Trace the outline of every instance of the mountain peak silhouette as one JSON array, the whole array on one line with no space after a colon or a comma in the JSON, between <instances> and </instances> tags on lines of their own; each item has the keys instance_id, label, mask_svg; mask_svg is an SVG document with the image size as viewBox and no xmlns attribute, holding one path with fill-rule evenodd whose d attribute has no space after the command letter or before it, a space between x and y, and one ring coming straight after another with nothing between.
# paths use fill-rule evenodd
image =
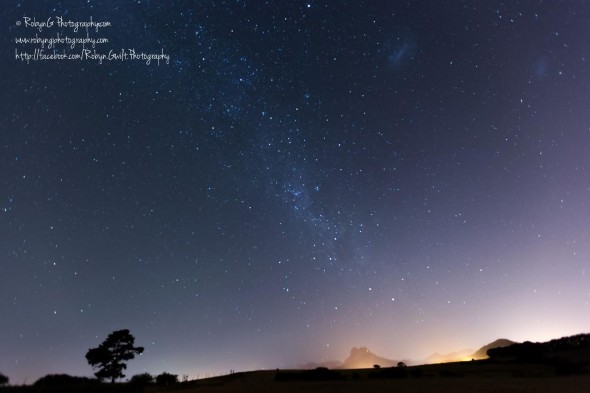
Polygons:
<instances>
[{"instance_id":1,"label":"mountain peak silhouette","mask_svg":"<svg viewBox=\"0 0 590 393\"><path fill-rule=\"evenodd\" d=\"M391 367L396 365L398 361L377 356L373 353L366 347L361 347L359 348L353 347L350 352L350 354L347 359L343 363L340 368L347 369L371 368L375 365L378 365L382 367Z\"/></svg>"},{"instance_id":2,"label":"mountain peak silhouette","mask_svg":"<svg viewBox=\"0 0 590 393\"><path fill-rule=\"evenodd\" d=\"M490 349L499 348L509 346L513 344L515 344L516 343L510 340L506 339L501 338L503 339L498 339L489 344L486 345L482 347L470 356L476 360L480 359L484 359L488 358L487 351Z\"/></svg>"}]
</instances>

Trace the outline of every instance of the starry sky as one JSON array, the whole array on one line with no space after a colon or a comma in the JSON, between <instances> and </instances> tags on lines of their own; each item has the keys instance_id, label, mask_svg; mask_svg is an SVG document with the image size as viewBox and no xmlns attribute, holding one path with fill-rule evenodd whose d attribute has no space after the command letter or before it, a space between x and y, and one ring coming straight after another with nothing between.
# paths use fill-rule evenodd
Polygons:
<instances>
[{"instance_id":1,"label":"starry sky","mask_svg":"<svg viewBox=\"0 0 590 393\"><path fill-rule=\"evenodd\" d=\"M590 330L590 88L589 1L572 1L262 1L9 1L0 10L3 33L0 67L0 371L16 383L31 383L45 374L93 375L83 355L114 330L129 329L146 352L130 363L126 374L171 372L192 377L246 370L293 367L311 361L344 360L353 346L366 346L379 355L395 359L422 359L432 353L479 347L499 338L540 341ZM57 35L108 40L84 47L103 54L128 52L168 55L168 60L45 59L25 61L16 54L41 48L39 43L17 44L16 39ZM98 29L57 25L57 18L111 23ZM82 54L82 45L57 44L44 53ZM53 21L53 26L26 25L24 17L40 22Z\"/></svg>"}]
</instances>

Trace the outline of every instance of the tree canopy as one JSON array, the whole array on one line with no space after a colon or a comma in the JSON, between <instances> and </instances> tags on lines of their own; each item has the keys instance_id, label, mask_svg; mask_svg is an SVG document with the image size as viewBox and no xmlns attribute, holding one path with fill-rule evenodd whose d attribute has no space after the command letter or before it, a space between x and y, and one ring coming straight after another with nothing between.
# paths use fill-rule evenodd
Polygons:
<instances>
[{"instance_id":1,"label":"tree canopy","mask_svg":"<svg viewBox=\"0 0 590 393\"><path fill-rule=\"evenodd\" d=\"M86 354L86 358L88 362L93 368L98 370L93 374L101 380L110 379L113 384L116 379L125 377L123 370L127 368L125 362L135 358L135 355L143 353L144 347L135 347L134 342L135 338L130 333L128 329L115 331L109 335L105 341L96 348L90 348Z\"/></svg>"},{"instance_id":2,"label":"tree canopy","mask_svg":"<svg viewBox=\"0 0 590 393\"><path fill-rule=\"evenodd\" d=\"M172 385L178 383L178 376L174 374L164 372L155 377L156 383L156 384L165 386Z\"/></svg>"}]
</instances>

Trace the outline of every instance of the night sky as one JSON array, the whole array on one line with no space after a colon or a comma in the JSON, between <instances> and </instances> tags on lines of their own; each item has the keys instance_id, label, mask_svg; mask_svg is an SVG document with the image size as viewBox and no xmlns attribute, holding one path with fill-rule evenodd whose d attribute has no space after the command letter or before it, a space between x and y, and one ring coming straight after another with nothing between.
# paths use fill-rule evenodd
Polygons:
<instances>
[{"instance_id":1,"label":"night sky","mask_svg":"<svg viewBox=\"0 0 590 393\"><path fill-rule=\"evenodd\" d=\"M312 361L344 360L353 346L366 346L382 357L421 360L432 353L477 348L503 336L516 341L539 341L590 331L590 1L201 1L9 1L3 3L0 94L0 371L18 385L51 373L92 376L84 355L114 330L129 329L145 352L130 363L126 374L170 372L194 377L233 371L292 367ZM73 59L25 60L16 54L42 48L40 43L18 44L15 39L57 35L108 40L85 48L103 54L127 52L167 55L169 61ZM57 20L111 22L100 29L57 25ZM58 44L44 53L82 54L82 44ZM54 22L50 27L26 25L25 18Z\"/></svg>"}]
</instances>

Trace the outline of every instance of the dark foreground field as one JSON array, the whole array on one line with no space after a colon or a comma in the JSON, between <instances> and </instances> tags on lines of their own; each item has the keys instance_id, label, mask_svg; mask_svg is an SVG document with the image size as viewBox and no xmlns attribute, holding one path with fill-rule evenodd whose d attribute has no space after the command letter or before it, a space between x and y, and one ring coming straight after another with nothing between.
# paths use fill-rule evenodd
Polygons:
<instances>
[{"instance_id":1,"label":"dark foreground field","mask_svg":"<svg viewBox=\"0 0 590 393\"><path fill-rule=\"evenodd\" d=\"M478 362L466 362L414 367L408 367L406 376L394 375L387 375L387 369L355 370L341 370L323 376L334 380L317 380L312 373L299 371L261 371L242 373L181 384L167 388L149 388L147 392L155 393L164 392L202 393L265 392L320 392L331 393L364 392L436 393L453 392L485 393L508 392L569 392L590 392L590 375L556 376L554 367L535 365L508 365L486 364Z\"/></svg>"},{"instance_id":2,"label":"dark foreground field","mask_svg":"<svg viewBox=\"0 0 590 393\"><path fill-rule=\"evenodd\" d=\"M108 384L86 379L78 380L74 383L58 378L48 379L48 383L25 386L9 386L0 388L0 393L138 393L217 393L252 392L260 393L271 392L283 393L310 392L329 393L368 392L431 393L459 392L472 393L525 392L538 393L548 392L563 393L590 393L590 372L586 367L567 367L538 364L491 363L486 361L476 361L409 367L383 368L356 370L330 370L326 369L306 370L276 370L247 372L162 386L150 385L144 386L128 383Z\"/></svg>"}]
</instances>

